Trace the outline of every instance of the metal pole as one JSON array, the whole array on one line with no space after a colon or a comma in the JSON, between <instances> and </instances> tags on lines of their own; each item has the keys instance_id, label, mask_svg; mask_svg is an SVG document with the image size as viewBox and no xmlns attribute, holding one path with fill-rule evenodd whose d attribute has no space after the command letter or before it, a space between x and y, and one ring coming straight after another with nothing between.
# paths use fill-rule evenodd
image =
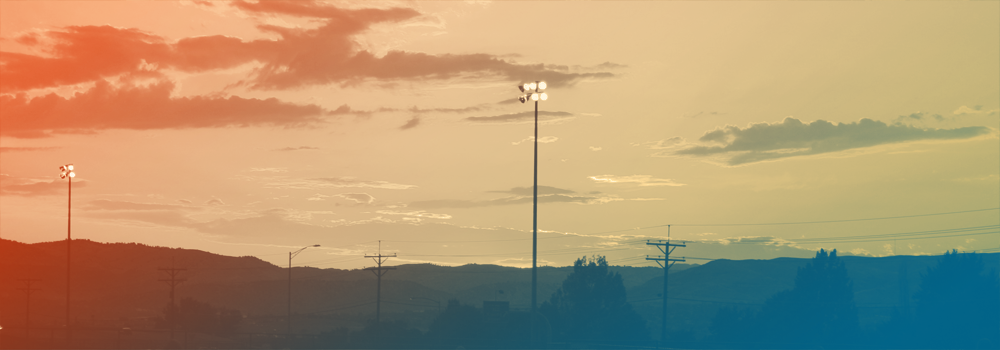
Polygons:
<instances>
[{"instance_id":1,"label":"metal pole","mask_svg":"<svg viewBox=\"0 0 1000 350\"><path fill-rule=\"evenodd\" d=\"M292 252L289 252L288 276L288 301L287 306L288 304L287 315L287 331L286 336L289 337L291 336L291 268Z\"/></svg>"},{"instance_id":2,"label":"metal pole","mask_svg":"<svg viewBox=\"0 0 1000 350\"><path fill-rule=\"evenodd\" d=\"M667 336L667 318L668 286L668 272L669 268L666 267L662 269L664 274L663 295L662 315L661 334L661 342L663 346L666 346ZM669 259L669 249L665 255L668 260L664 262L664 266L668 263Z\"/></svg>"},{"instance_id":3,"label":"metal pole","mask_svg":"<svg viewBox=\"0 0 1000 350\"><path fill-rule=\"evenodd\" d=\"M70 315L70 293L71 289L70 284L70 269L71 265L70 261L71 253L71 200L72 192L71 190L72 176L68 176L68 193L67 238L67 254L66 295L66 312L67 346L70 346L72 338Z\"/></svg>"},{"instance_id":4,"label":"metal pole","mask_svg":"<svg viewBox=\"0 0 1000 350\"><path fill-rule=\"evenodd\" d=\"M532 344L537 339L534 339L536 334L535 315L537 311L537 203L538 181L538 100L535 101L534 126L534 164L533 203L533 239L532 262L532 280L531 303L531 324Z\"/></svg>"}]
</instances>

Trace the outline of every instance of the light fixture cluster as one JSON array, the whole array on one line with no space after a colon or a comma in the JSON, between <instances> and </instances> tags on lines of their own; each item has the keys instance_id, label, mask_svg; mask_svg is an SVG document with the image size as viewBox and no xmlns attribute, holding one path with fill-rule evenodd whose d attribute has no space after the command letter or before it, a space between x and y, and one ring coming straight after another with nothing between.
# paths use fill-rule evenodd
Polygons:
<instances>
[{"instance_id":1,"label":"light fixture cluster","mask_svg":"<svg viewBox=\"0 0 1000 350\"><path fill-rule=\"evenodd\" d=\"M60 176L61 179L66 179L64 178L69 177L71 178L75 177L75 173L73 172L74 168L75 167L71 164L66 164L68 165L60 166L61 173Z\"/></svg>"},{"instance_id":2,"label":"light fixture cluster","mask_svg":"<svg viewBox=\"0 0 1000 350\"><path fill-rule=\"evenodd\" d=\"M547 86L545 82L541 81L535 81L537 82L527 83L518 86L521 92L526 93L518 97L518 100L523 103L529 100L536 101L543 100L541 101L547 100L548 97L546 93L542 92Z\"/></svg>"}]
</instances>

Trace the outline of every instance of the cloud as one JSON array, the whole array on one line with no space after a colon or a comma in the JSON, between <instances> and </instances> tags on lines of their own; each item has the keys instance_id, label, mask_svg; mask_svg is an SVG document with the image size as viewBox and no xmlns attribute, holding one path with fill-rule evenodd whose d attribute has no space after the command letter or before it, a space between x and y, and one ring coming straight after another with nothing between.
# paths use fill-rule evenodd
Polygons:
<instances>
[{"instance_id":1,"label":"cloud","mask_svg":"<svg viewBox=\"0 0 1000 350\"><path fill-rule=\"evenodd\" d=\"M701 111L697 111L699 112L688 113L683 115L683 117L691 118L695 118L713 116L723 115L725 113L722 113L714 111L707 111L709 112Z\"/></svg>"},{"instance_id":2,"label":"cloud","mask_svg":"<svg viewBox=\"0 0 1000 350\"><path fill-rule=\"evenodd\" d=\"M604 148L600 147L590 146L590 150L597 152L595 151L600 151Z\"/></svg>"},{"instance_id":3,"label":"cloud","mask_svg":"<svg viewBox=\"0 0 1000 350\"><path fill-rule=\"evenodd\" d=\"M953 113L955 115L983 114L992 115L996 115L999 110L983 110L983 105L977 105L971 108L963 105L956 109Z\"/></svg>"},{"instance_id":4,"label":"cloud","mask_svg":"<svg viewBox=\"0 0 1000 350\"><path fill-rule=\"evenodd\" d=\"M320 178L308 179L311 181L325 185L335 187L362 188L400 189L407 189L417 187L413 185L397 184L384 181L380 181L362 180L351 177L334 177L330 178Z\"/></svg>"},{"instance_id":5,"label":"cloud","mask_svg":"<svg viewBox=\"0 0 1000 350\"><path fill-rule=\"evenodd\" d=\"M187 206L164 204L139 203L126 201L102 200L94 200L87 203L83 209L92 211L109 210L120 210L143 211L168 210L200 210L199 208Z\"/></svg>"},{"instance_id":6,"label":"cloud","mask_svg":"<svg viewBox=\"0 0 1000 350\"><path fill-rule=\"evenodd\" d=\"M660 179L654 178L650 175L631 175L627 176L605 175L598 176L590 176L589 178L599 183L635 183L641 186L685 186L685 184L676 183L671 179Z\"/></svg>"},{"instance_id":7,"label":"cloud","mask_svg":"<svg viewBox=\"0 0 1000 350\"><path fill-rule=\"evenodd\" d=\"M420 118L416 116L413 116L410 120L400 127L401 130L406 130L415 127L420 124Z\"/></svg>"},{"instance_id":8,"label":"cloud","mask_svg":"<svg viewBox=\"0 0 1000 350\"><path fill-rule=\"evenodd\" d=\"M30 99L24 94L0 96L0 107L4 112L0 117L0 123L5 126L0 131L0 136L25 137L48 137L53 132L72 132L117 129L147 130L152 129L178 129L235 126L269 126L302 127L321 123L323 114L334 114L338 111L327 111L316 105L300 105L282 102L276 99L249 99L237 97L170 97L174 84L170 82L160 82L147 87L127 86L116 88L106 81L99 81L91 90L66 98L51 94Z\"/></svg>"},{"instance_id":9,"label":"cloud","mask_svg":"<svg viewBox=\"0 0 1000 350\"><path fill-rule=\"evenodd\" d=\"M511 194L521 196L532 196L534 189L531 187L515 187L511 189L504 191L489 191L489 193L500 193ZM538 195L559 194L571 194L575 193L574 191L548 186L543 186L539 185L538 188Z\"/></svg>"},{"instance_id":10,"label":"cloud","mask_svg":"<svg viewBox=\"0 0 1000 350\"><path fill-rule=\"evenodd\" d=\"M687 145L685 139L681 137L671 137L671 138L663 140L649 142L633 143L629 144L634 147L641 146L656 150L667 149L675 149L680 146Z\"/></svg>"},{"instance_id":11,"label":"cloud","mask_svg":"<svg viewBox=\"0 0 1000 350\"><path fill-rule=\"evenodd\" d=\"M343 194L338 194L335 196L351 200L360 204L370 204L374 202L375 198L367 193L345 193Z\"/></svg>"},{"instance_id":12,"label":"cloud","mask_svg":"<svg viewBox=\"0 0 1000 350\"><path fill-rule=\"evenodd\" d=\"M534 121L534 111L526 111L524 112L513 113L493 116L468 117L464 120L477 123L525 123ZM538 116L540 122L552 122L566 120L574 117L574 114L567 112L555 111L557 112L539 111Z\"/></svg>"},{"instance_id":13,"label":"cloud","mask_svg":"<svg viewBox=\"0 0 1000 350\"><path fill-rule=\"evenodd\" d=\"M0 195L14 195L30 197L52 195L67 195L68 191L68 187L67 180L62 180L40 181L21 178L15 178L4 174L0 176ZM88 183L87 181L78 180L73 182L73 187L86 187Z\"/></svg>"},{"instance_id":14,"label":"cloud","mask_svg":"<svg viewBox=\"0 0 1000 350\"><path fill-rule=\"evenodd\" d=\"M0 147L0 153L15 152L44 151L58 149L61 147Z\"/></svg>"},{"instance_id":15,"label":"cloud","mask_svg":"<svg viewBox=\"0 0 1000 350\"><path fill-rule=\"evenodd\" d=\"M449 215L445 214L440 214L428 213L424 211L399 212L387 210L381 210L376 212L380 214L391 215L399 215L416 218L421 218L444 219L448 219L453 218Z\"/></svg>"},{"instance_id":16,"label":"cloud","mask_svg":"<svg viewBox=\"0 0 1000 350\"><path fill-rule=\"evenodd\" d=\"M309 1L263 1L255 3L239 1L230 4L251 17L293 16L317 21L319 26L312 29L283 27L266 24L257 25L258 29L277 38L246 41L235 37L212 35L182 38L172 42L158 35L136 29L107 26L71 26L22 35L14 38L19 43L47 54L43 56L6 52L0 55L0 80L4 81L0 93L90 82L129 72L170 69L186 72L202 72L236 67L248 63L259 64L240 84L255 89L290 89L313 85L358 83L367 79L388 80L448 79L458 77L481 78L502 78L510 81L545 80L552 86L569 85L583 79L614 77L610 72L570 73L557 66L541 64L518 64L490 54L451 54L433 55L414 52L390 51L380 58L359 46L354 38L376 24L392 24L420 18L421 14L412 8L384 8L344 9L322 3Z\"/></svg>"},{"instance_id":17,"label":"cloud","mask_svg":"<svg viewBox=\"0 0 1000 350\"><path fill-rule=\"evenodd\" d=\"M433 200L411 202L408 207L427 209L452 208L472 208L533 203L533 187L516 187L506 191L492 191L488 193L497 193L510 194L510 196L487 200L474 201L470 200ZM608 196L598 196L599 192L595 192L590 195L577 194L573 191L547 186L538 186L538 203L555 203L600 204L616 201L626 200L621 198Z\"/></svg>"},{"instance_id":18,"label":"cloud","mask_svg":"<svg viewBox=\"0 0 1000 350\"><path fill-rule=\"evenodd\" d=\"M427 209L454 208L472 208L533 203L533 198L530 196L522 197L519 196L515 197L507 197L489 200L478 201L462 200L434 200L418 201L410 203L409 207ZM550 195L539 195L538 199L538 203L565 203L588 204L602 204L614 201L621 201L625 199L613 197L602 197L578 195L552 194Z\"/></svg>"},{"instance_id":19,"label":"cloud","mask_svg":"<svg viewBox=\"0 0 1000 350\"><path fill-rule=\"evenodd\" d=\"M218 206L225 205L225 204L221 199L215 198L213 196L213 198L209 200L204 203L206 205L214 206Z\"/></svg>"},{"instance_id":20,"label":"cloud","mask_svg":"<svg viewBox=\"0 0 1000 350\"><path fill-rule=\"evenodd\" d=\"M946 120L944 119L946 118L939 114L930 114L918 111L908 115L904 115L898 116L895 120L896 123L902 123L916 121L926 121L932 119L939 122Z\"/></svg>"},{"instance_id":21,"label":"cloud","mask_svg":"<svg viewBox=\"0 0 1000 350\"><path fill-rule=\"evenodd\" d=\"M290 151L309 150L318 150L321 148L310 146L300 146L298 147L287 147L275 149L272 151L277 151L286 152Z\"/></svg>"},{"instance_id":22,"label":"cloud","mask_svg":"<svg viewBox=\"0 0 1000 350\"><path fill-rule=\"evenodd\" d=\"M552 136L545 136L538 139L538 143L552 143L558 141L558 137ZM529 136L529 137L520 141L512 142L512 145L518 145L525 142L530 142L534 141L534 137L533 136Z\"/></svg>"},{"instance_id":23,"label":"cloud","mask_svg":"<svg viewBox=\"0 0 1000 350\"><path fill-rule=\"evenodd\" d=\"M289 170L286 168L251 168L250 171L255 172L273 172L275 173L286 172Z\"/></svg>"},{"instance_id":24,"label":"cloud","mask_svg":"<svg viewBox=\"0 0 1000 350\"><path fill-rule=\"evenodd\" d=\"M694 146L672 151L662 152L654 156L685 155L698 157L715 156L723 158L725 163L731 166L791 157L828 153L887 144L924 140L967 139L990 133L990 129L982 126L965 127L953 129L927 129L899 124L888 125L882 122L865 118L857 122L847 124L843 123L834 124L823 120L818 120L808 124L789 117L782 122L773 124L766 123L752 124L745 128L734 126L728 126L705 133L699 140L704 143L713 143L721 146Z\"/></svg>"},{"instance_id":25,"label":"cloud","mask_svg":"<svg viewBox=\"0 0 1000 350\"><path fill-rule=\"evenodd\" d=\"M465 113L469 112L480 111L484 109L483 105L474 106L459 108L419 108L415 106L406 110L413 113L421 114L435 112L440 113Z\"/></svg>"}]
</instances>

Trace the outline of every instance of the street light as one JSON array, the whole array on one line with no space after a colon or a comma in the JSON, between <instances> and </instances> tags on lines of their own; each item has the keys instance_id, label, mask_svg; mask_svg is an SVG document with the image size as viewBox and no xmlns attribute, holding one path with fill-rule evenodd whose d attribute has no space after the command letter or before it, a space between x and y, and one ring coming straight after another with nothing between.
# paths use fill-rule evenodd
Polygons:
<instances>
[{"instance_id":1,"label":"street light","mask_svg":"<svg viewBox=\"0 0 1000 350\"><path fill-rule=\"evenodd\" d=\"M66 316L67 338L67 347L71 341L70 314L70 262L71 230L71 199L72 179L76 176L73 164L67 164L59 167L61 172L60 177L62 179L68 179L68 203L67 226L67 248L66 299Z\"/></svg>"},{"instance_id":2,"label":"street light","mask_svg":"<svg viewBox=\"0 0 1000 350\"><path fill-rule=\"evenodd\" d=\"M531 310L533 317L537 310L537 200L538 178L538 100L547 100L548 95L542 91L548 86L543 80L530 83L526 83L519 86L519 90L525 93L517 99L523 103L530 99L534 102L535 113L534 116L534 173L533 196L533 240L532 263L532 280L531 303Z\"/></svg>"},{"instance_id":3,"label":"street light","mask_svg":"<svg viewBox=\"0 0 1000 350\"><path fill-rule=\"evenodd\" d=\"M289 337L291 334L291 262L293 257L294 257L304 250L310 247L320 247L320 244L315 244L317 245L307 246L297 250L289 253L288 281L288 311L287 326L287 333Z\"/></svg>"}]
</instances>

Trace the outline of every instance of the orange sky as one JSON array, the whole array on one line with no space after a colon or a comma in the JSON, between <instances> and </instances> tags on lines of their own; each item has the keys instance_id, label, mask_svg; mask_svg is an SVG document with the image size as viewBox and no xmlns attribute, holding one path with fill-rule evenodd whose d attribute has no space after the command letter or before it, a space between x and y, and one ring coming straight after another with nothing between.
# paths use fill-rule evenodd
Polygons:
<instances>
[{"instance_id":1,"label":"orange sky","mask_svg":"<svg viewBox=\"0 0 1000 350\"><path fill-rule=\"evenodd\" d=\"M379 249L400 255L390 263L531 265L532 105L517 103L517 84L544 79L550 99L539 104L539 258L542 265L568 265L579 256L601 254L615 265L647 265L645 239L663 239L670 223L672 238L693 242L677 252L687 257L739 259L808 256L821 247L857 255L938 254L948 249L994 251L1000 246L1000 8L997 2L840 3L810 2L180 2L0 1L0 237L26 242L65 240L67 183L59 178L58 166L72 162L79 172L73 183L73 237L104 242L134 242L258 257L284 266L288 251L319 243L295 260L296 265L355 268L373 264L362 257Z\"/></svg>"}]
</instances>

